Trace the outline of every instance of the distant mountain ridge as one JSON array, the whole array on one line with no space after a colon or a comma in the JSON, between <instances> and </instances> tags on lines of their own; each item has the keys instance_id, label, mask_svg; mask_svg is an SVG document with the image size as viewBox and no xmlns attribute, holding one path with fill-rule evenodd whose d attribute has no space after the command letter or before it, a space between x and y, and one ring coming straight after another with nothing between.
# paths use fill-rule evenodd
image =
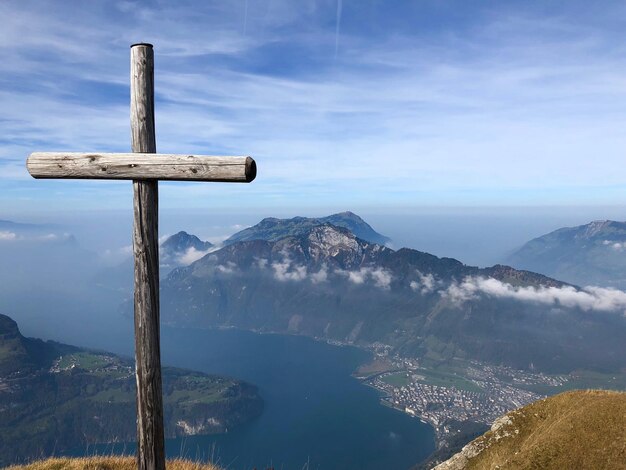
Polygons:
<instances>
[{"instance_id":1,"label":"distant mountain ridge","mask_svg":"<svg viewBox=\"0 0 626 470\"><path fill-rule=\"evenodd\" d=\"M395 250L361 239L347 229L329 224L311 224L307 218L289 220L289 228L259 239L233 241L187 267L174 270L162 284L163 321L178 325L209 326L234 326L247 329L302 334L328 340L365 345L384 344L403 354L438 361L459 357L510 365L520 368L534 367L548 371L569 371L576 367L610 369L625 367L622 347L626 339L626 321L623 315L607 311L626 307L626 301L615 292L586 291L546 276L501 265L483 269L465 265L459 261L405 248Z\"/></svg>"},{"instance_id":2,"label":"distant mountain ridge","mask_svg":"<svg viewBox=\"0 0 626 470\"><path fill-rule=\"evenodd\" d=\"M360 239L373 243L384 245L388 244L391 240L387 237L377 232L359 216L349 211L347 211L320 218L296 217L289 219L266 218L257 224L241 231L233 235L224 242L225 245L243 241L257 240L276 241L287 236L295 236L303 234L312 227L320 225L329 224L347 229Z\"/></svg>"},{"instance_id":3,"label":"distant mountain ridge","mask_svg":"<svg viewBox=\"0 0 626 470\"><path fill-rule=\"evenodd\" d=\"M508 263L519 268L538 272L579 285L598 285L626 289L626 222L601 220L579 226L562 228L529 241L507 259Z\"/></svg>"}]
</instances>

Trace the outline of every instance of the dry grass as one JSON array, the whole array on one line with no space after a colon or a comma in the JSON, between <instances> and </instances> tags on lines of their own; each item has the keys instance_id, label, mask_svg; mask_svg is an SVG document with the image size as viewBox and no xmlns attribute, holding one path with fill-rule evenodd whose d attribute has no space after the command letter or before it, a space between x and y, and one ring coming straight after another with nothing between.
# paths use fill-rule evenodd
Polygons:
<instances>
[{"instance_id":1,"label":"dry grass","mask_svg":"<svg viewBox=\"0 0 626 470\"><path fill-rule=\"evenodd\" d=\"M8 470L136 470L137 467L135 457L126 457L110 456L108 457L61 458L52 458L40 461L36 461L26 465L12 466L8 467ZM168 460L166 466L168 470L220 470L219 467L209 464L203 464L187 460L176 459L174 460Z\"/></svg>"},{"instance_id":2,"label":"dry grass","mask_svg":"<svg viewBox=\"0 0 626 470\"><path fill-rule=\"evenodd\" d=\"M546 470L577 469L626 469L626 393L606 391L572 391L538 401L508 414L511 422L496 431L490 431L473 442L482 449L479 455L471 459L461 468L468 469Z\"/></svg>"}]
</instances>

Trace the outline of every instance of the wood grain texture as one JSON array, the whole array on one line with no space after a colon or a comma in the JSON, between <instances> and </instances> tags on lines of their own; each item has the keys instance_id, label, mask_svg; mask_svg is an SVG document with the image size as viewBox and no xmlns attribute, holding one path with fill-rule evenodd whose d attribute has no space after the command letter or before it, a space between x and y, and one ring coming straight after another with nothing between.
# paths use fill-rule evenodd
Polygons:
<instances>
[{"instance_id":1,"label":"wood grain texture","mask_svg":"<svg viewBox=\"0 0 626 470\"><path fill-rule=\"evenodd\" d=\"M57 152L34 152L27 158L27 169L34 178L99 179L116 179L127 180L150 179L182 181L238 182L251 182L256 176L256 164L252 158L245 156L220 156L172 154L118 153L79 153Z\"/></svg>"},{"instance_id":2,"label":"wood grain texture","mask_svg":"<svg viewBox=\"0 0 626 470\"><path fill-rule=\"evenodd\" d=\"M137 394L137 462L139 470L165 470L164 435L160 349L159 257L158 248L158 180L134 180L133 184L134 192L134 211L133 244L135 266L134 273L134 301L135 347ZM133 152L156 153L154 115L154 63L152 46L145 44L131 46L131 144Z\"/></svg>"}]
</instances>

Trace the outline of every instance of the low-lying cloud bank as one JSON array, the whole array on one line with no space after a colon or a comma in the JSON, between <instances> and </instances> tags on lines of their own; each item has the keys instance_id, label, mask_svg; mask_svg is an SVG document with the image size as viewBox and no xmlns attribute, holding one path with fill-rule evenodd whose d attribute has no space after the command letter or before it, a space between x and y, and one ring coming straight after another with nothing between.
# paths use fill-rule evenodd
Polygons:
<instances>
[{"instance_id":1,"label":"low-lying cloud bank","mask_svg":"<svg viewBox=\"0 0 626 470\"><path fill-rule=\"evenodd\" d=\"M11 231L0 231L0 241L26 241L35 242L58 241L66 241L71 239L72 235L69 233L57 233L35 234L23 234Z\"/></svg>"},{"instance_id":2,"label":"low-lying cloud bank","mask_svg":"<svg viewBox=\"0 0 626 470\"><path fill-rule=\"evenodd\" d=\"M390 272L382 268L368 267L363 267L354 271L339 269L330 270L326 264L322 264L318 271L309 271L306 266L296 263L286 255L281 261L277 261L270 263L265 259L256 259L256 266L260 269L265 269L269 266L273 271L273 275L276 280L284 282L289 281L301 281L308 280L315 284L327 282L330 275L335 275L343 277L354 284L360 285L369 281L377 287L385 290L389 289L393 278Z\"/></svg>"},{"instance_id":3,"label":"low-lying cloud bank","mask_svg":"<svg viewBox=\"0 0 626 470\"><path fill-rule=\"evenodd\" d=\"M189 247L185 252L176 254L178 257L176 261L179 265L186 266L200 259L205 256L212 251L214 251L212 247L207 250L198 250L193 247Z\"/></svg>"},{"instance_id":4,"label":"low-lying cloud bank","mask_svg":"<svg viewBox=\"0 0 626 470\"><path fill-rule=\"evenodd\" d=\"M349 281L355 284L362 284L369 280L373 282L375 286L384 289L389 289L392 279L391 273L382 268L363 267L356 271L335 270L335 273L347 277Z\"/></svg>"},{"instance_id":5,"label":"low-lying cloud bank","mask_svg":"<svg viewBox=\"0 0 626 470\"><path fill-rule=\"evenodd\" d=\"M579 290L571 286L553 287L515 286L493 278L475 277L466 277L461 283L453 283L444 290L439 291L442 296L459 305L469 300L476 299L481 295L499 298L507 298L521 301L532 302L559 307L579 308L585 311L626 311L626 292L615 289L589 286Z\"/></svg>"},{"instance_id":6,"label":"low-lying cloud bank","mask_svg":"<svg viewBox=\"0 0 626 470\"><path fill-rule=\"evenodd\" d=\"M459 306L468 301L477 299L483 296L504 299L511 299L524 302L532 302L553 307L576 308L586 311L622 311L626 317L626 292L616 289L590 286L580 289L571 286L553 287L515 286L497 279L478 276L468 276L461 281L448 284L430 274L426 274L416 271L417 278L409 283L410 290L421 295L437 294ZM255 266L262 270L270 270L275 280L283 282L301 282L307 280L315 284L328 282L331 276L341 277L356 285L363 285L367 283L388 291L394 278L391 272L379 267L362 267L357 270L330 269L325 263L316 271L310 271L305 265L299 264L286 255L279 261L270 262L262 257L255 260ZM227 262L226 265L216 265L215 269L223 274L232 274L237 270L235 263Z\"/></svg>"},{"instance_id":7,"label":"low-lying cloud bank","mask_svg":"<svg viewBox=\"0 0 626 470\"><path fill-rule=\"evenodd\" d=\"M626 248L626 242L616 242L607 240L603 240L603 245L608 246L614 250L620 252L625 250Z\"/></svg>"},{"instance_id":8,"label":"low-lying cloud bank","mask_svg":"<svg viewBox=\"0 0 626 470\"><path fill-rule=\"evenodd\" d=\"M17 234L13 232L5 231L0 231L0 240L13 240L17 239Z\"/></svg>"},{"instance_id":9,"label":"low-lying cloud bank","mask_svg":"<svg viewBox=\"0 0 626 470\"><path fill-rule=\"evenodd\" d=\"M270 265L274 271L274 277L280 281L300 281L306 279L308 274L307 269L304 265L298 265L292 262L289 258L285 258L282 262L275 262Z\"/></svg>"}]
</instances>

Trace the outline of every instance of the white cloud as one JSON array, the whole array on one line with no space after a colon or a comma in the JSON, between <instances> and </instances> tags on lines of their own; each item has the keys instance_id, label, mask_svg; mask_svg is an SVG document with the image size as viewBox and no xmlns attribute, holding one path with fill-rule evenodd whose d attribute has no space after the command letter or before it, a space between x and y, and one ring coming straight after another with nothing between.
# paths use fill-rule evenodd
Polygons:
<instances>
[{"instance_id":1,"label":"white cloud","mask_svg":"<svg viewBox=\"0 0 626 470\"><path fill-rule=\"evenodd\" d=\"M16 240L18 237L16 233L8 231L0 231L0 241L9 241Z\"/></svg>"},{"instance_id":2,"label":"white cloud","mask_svg":"<svg viewBox=\"0 0 626 470\"><path fill-rule=\"evenodd\" d=\"M211 248L221 248L223 244L222 242L229 238L229 235L227 235L221 234L223 235L219 235L205 236L201 239L207 241L215 245Z\"/></svg>"},{"instance_id":3,"label":"white cloud","mask_svg":"<svg viewBox=\"0 0 626 470\"><path fill-rule=\"evenodd\" d=\"M357 285L364 284L368 279L373 281L376 286L383 289L389 289L393 278L390 272L382 268L361 267L358 271L350 271L339 269L333 271L337 274L347 277L349 281Z\"/></svg>"},{"instance_id":4,"label":"white cloud","mask_svg":"<svg viewBox=\"0 0 626 470\"><path fill-rule=\"evenodd\" d=\"M348 279L355 284L362 284L365 282L367 271L366 273L365 269L362 269L358 271L347 271Z\"/></svg>"},{"instance_id":5,"label":"white cloud","mask_svg":"<svg viewBox=\"0 0 626 470\"><path fill-rule=\"evenodd\" d=\"M603 245L608 246L612 249L616 251L624 251L626 248L626 242L615 242L607 240L603 240Z\"/></svg>"},{"instance_id":6,"label":"white cloud","mask_svg":"<svg viewBox=\"0 0 626 470\"><path fill-rule=\"evenodd\" d=\"M381 268L378 268L371 271L370 276L374 281L375 285L381 288L385 289L389 289L392 279L391 273Z\"/></svg>"},{"instance_id":7,"label":"white cloud","mask_svg":"<svg viewBox=\"0 0 626 470\"><path fill-rule=\"evenodd\" d=\"M27 178L22 162L15 160L37 145L60 149L122 151L128 105L107 97L107 87L127 87L128 44L144 37L155 43L159 64L157 93L164 98L157 108L160 151L207 151L205 141L220 149L254 153L263 169L263 177L242 194L240 188L205 185L171 185L172 198L163 198L165 204L196 203L185 196L191 191L214 196L226 204L274 204L278 199L300 207L311 192L332 202L346 194L365 202L406 195L416 202L432 200L433 192L446 201L493 201L494 192L507 192L510 198L546 198L540 188L585 187L604 200L612 195L598 188L619 184L619 173L609 170L620 165L625 140L620 119L625 99L626 60L613 30L585 19L578 8L548 16L540 9L503 6L484 16L479 11L459 33L395 31L373 36L358 28L341 38L342 48L333 64L313 64L316 74L281 73L279 69L247 68L241 56L253 50L264 65L263 49L300 48L320 52L334 42L323 19L330 6L319 2L271 1L263 12L251 4L245 35L237 26L242 18L240 2L205 2L172 6L163 1L146 4L123 2L118 15L113 8L90 8L87 3L25 1L0 3L0 17L10 18L0 31L0 51L4 56L0 80L20 85L1 93L0 133L11 143L0 145L0 179ZM600 16L622 18L622 7L613 4L590 9ZM293 65L312 69L303 55ZM384 175L380 170L380 155L387 155ZM583 199L588 192L571 191ZM325 181L324 191L319 191L319 181ZM94 55L92 44L102 45ZM103 92L83 91L93 87Z\"/></svg>"},{"instance_id":8,"label":"white cloud","mask_svg":"<svg viewBox=\"0 0 626 470\"><path fill-rule=\"evenodd\" d=\"M586 311L626 311L626 292L615 289L589 286L579 290L571 286L553 287L514 286L493 278L475 277L466 277L461 283L452 283L447 289L440 291L442 296L459 305L466 301L477 298L482 295L500 298L507 298L527 302L532 302L555 306L560 306L570 308L579 308Z\"/></svg>"},{"instance_id":9,"label":"white cloud","mask_svg":"<svg viewBox=\"0 0 626 470\"><path fill-rule=\"evenodd\" d=\"M59 238L59 235L54 233L50 233L48 234L42 235L38 238L41 240L47 241L60 239Z\"/></svg>"},{"instance_id":10,"label":"white cloud","mask_svg":"<svg viewBox=\"0 0 626 470\"><path fill-rule=\"evenodd\" d=\"M36 234L20 234L9 231L0 231L0 241L5 240L33 241L38 242L46 242L63 241L68 240L73 236L69 233L58 233Z\"/></svg>"},{"instance_id":11,"label":"white cloud","mask_svg":"<svg viewBox=\"0 0 626 470\"><path fill-rule=\"evenodd\" d=\"M193 247L189 247L185 252L180 255L178 259L178 263L184 266L188 265L198 260L208 254L212 249L206 250L198 250Z\"/></svg>"},{"instance_id":12,"label":"white cloud","mask_svg":"<svg viewBox=\"0 0 626 470\"><path fill-rule=\"evenodd\" d=\"M321 283L327 281L328 277L328 270L326 264L322 265L319 271L315 273L311 273L310 276L311 281L315 284Z\"/></svg>"},{"instance_id":13,"label":"white cloud","mask_svg":"<svg viewBox=\"0 0 626 470\"><path fill-rule=\"evenodd\" d=\"M411 289L415 291L419 291L423 295L433 292L437 283L438 283L433 275L429 273L425 275L418 270L415 271L420 281L411 281L410 284Z\"/></svg>"},{"instance_id":14,"label":"white cloud","mask_svg":"<svg viewBox=\"0 0 626 470\"><path fill-rule=\"evenodd\" d=\"M274 271L274 276L276 280L283 281L300 281L306 279L307 275L307 271L306 267L302 265L292 264L292 262L289 258L285 258L282 262L276 262L271 265Z\"/></svg>"},{"instance_id":15,"label":"white cloud","mask_svg":"<svg viewBox=\"0 0 626 470\"><path fill-rule=\"evenodd\" d=\"M324 263L317 272L309 272L305 265L300 265L292 261L286 253L282 253L284 259L280 262L275 262L270 265L274 273L274 278L280 281L301 281L308 279L314 284L326 282L328 278L328 268ZM259 258L254 262L259 269L265 269L269 263L267 259Z\"/></svg>"},{"instance_id":16,"label":"white cloud","mask_svg":"<svg viewBox=\"0 0 626 470\"><path fill-rule=\"evenodd\" d=\"M222 273L226 274L230 274L234 273L237 267L235 263L231 261L227 261L226 265L217 265L216 269Z\"/></svg>"}]
</instances>

